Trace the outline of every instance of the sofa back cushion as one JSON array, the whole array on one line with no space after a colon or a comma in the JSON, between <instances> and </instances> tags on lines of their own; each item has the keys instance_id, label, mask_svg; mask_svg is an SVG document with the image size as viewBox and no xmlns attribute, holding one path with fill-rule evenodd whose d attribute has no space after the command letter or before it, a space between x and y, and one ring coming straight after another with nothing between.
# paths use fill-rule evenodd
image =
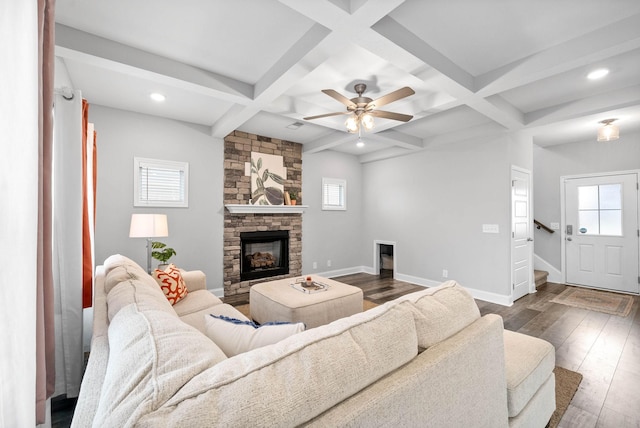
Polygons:
<instances>
[{"instance_id":1,"label":"sofa back cushion","mask_svg":"<svg viewBox=\"0 0 640 428\"><path fill-rule=\"evenodd\" d=\"M130 279L139 279L146 281L153 280L151 276L141 267L136 263L125 256L118 254L108 257L104 262L105 286L105 291L107 295L114 286L123 281Z\"/></svg>"},{"instance_id":2,"label":"sofa back cushion","mask_svg":"<svg viewBox=\"0 0 640 428\"><path fill-rule=\"evenodd\" d=\"M193 378L159 410L142 418L138 426L153 427L162 424L169 426L297 426L307 421L361 390L382 377L405 364L416 356L418 348L413 314L407 304L385 305L299 333L280 342L232 357Z\"/></svg>"},{"instance_id":3,"label":"sofa back cushion","mask_svg":"<svg viewBox=\"0 0 640 428\"><path fill-rule=\"evenodd\" d=\"M176 313L160 288L155 283L151 285L139 280L126 280L114 286L107 296L107 303L108 319L111 321L118 312L124 307L130 304L135 303L140 311L146 311L151 310L162 311L175 317L177 317Z\"/></svg>"},{"instance_id":4,"label":"sofa back cushion","mask_svg":"<svg viewBox=\"0 0 640 428\"><path fill-rule=\"evenodd\" d=\"M480 312L472 296L464 288L454 281L448 281L438 286L406 295L397 300L402 301L408 300L413 303L416 310L414 311L419 346L425 349L436 344L453 335L472 323L480 317Z\"/></svg>"},{"instance_id":5,"label":"sofa back cushion","mask_svg":"<svg viewBox=\"0 0 640 428\"><path fill-rule=\"evenodd\" d=\"M185 324L175 316L162 311L147 310L141 313L134 302L122 308L113 318L108 330L109 346L109 357L99 403L94 420L94 426L109 427L133 426L141 416L159 407L194 376L227 358L212 341L192 327Z\"/></svg>"}]
</instances>

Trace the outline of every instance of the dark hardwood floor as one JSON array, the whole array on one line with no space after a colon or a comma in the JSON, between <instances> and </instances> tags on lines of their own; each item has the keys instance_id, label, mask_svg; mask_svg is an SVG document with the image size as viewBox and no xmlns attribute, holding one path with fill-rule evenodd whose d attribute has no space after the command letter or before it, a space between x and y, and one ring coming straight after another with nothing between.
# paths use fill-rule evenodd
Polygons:
<instances>
[{"instance_id":1,"label":"dark hardwood floor","mask_svg":"<svg viewBox=\"0 0 640 428\"><path fill-rule=\"evenodd\" d=\"M556 347L556 364L581 373L584 378L561 422L559 427L584 428L595 427L612 428L640 427L640 322L639 299L636 295L630 316L620 317L549 302L567 288L563 284L548 283L539 287L536 293L525 296L508 307L476 300L481 314L494 313L503 317L505 328L547 340ZM421 286L394 280L391 271L383 271L382 275L357 274L338 277L333 279L362 288L365 299L381 304L408 293L425 289ZM73 413L67 407L57 412L54 404L53 427L68 427ZM248 303L248 294L225 299L226 304L238 305Z\"/></svg>"},{"instance_id":2,"label":"dark hardwood floor","mask_svg":"<svg viewBox=\"0 0 640 428\"><path fill-rule=\"evenodd\" d=\"M481 314L494 313L503 317L505 328L547 340L556 347L556 365L579 372L583 375L583 380L559 426L581 428L597 427L608 428L640 427L640 323L639 298L635 295L632 311L626 318L549 302L567 288L562 284L548 283L539 287L536 293L527 295L508 307L476 300ZM425 289L423 287L394 280L390 275L376 276L365 274L354 274L333 279L362 288L366 299L380 304L405 294Z\"/></svg>"}]
</instances>

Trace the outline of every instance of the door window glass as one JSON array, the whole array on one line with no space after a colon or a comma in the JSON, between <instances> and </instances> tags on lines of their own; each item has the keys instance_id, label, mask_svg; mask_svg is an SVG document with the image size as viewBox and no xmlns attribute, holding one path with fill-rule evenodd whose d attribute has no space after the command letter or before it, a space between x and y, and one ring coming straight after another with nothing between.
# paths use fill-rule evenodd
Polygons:
<instances>
[{"instance_id":1,"label":"door window glass","mask_svg":"<svg viewBox=\"0 0 640 428\"><path fill-rule=\"evenodd\" d=\"M579 233L586 235L605 235L622 236L622 184L609 184L605 185L585 186L578 186Z\"/></svg>"}]
</instances>

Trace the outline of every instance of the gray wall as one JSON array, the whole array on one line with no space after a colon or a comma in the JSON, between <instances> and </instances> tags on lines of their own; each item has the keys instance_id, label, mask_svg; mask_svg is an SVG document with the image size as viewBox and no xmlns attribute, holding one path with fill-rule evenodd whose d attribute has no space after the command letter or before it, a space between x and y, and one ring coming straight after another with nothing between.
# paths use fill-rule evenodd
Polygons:
<instances>
[{"instance_id":1,"label":"gray wall","mask_svg":"<svg viewBox=\"0 0 640 428\"><path fill-rule=\"evenodd\" d=\"M91 105L89 112L89 120L94 123L98 136L98 171L96 237L96 263L101 264L111 254L119 253L127 256L146 268L145 239L128 237L131 213L167 213L169 226L169 237L157 239L178 251L171 261L186 270L199 269L206 273L208 289L222 288L223 182L223 141L209 136L209 128L161 118L95 105ZM133 156L159 159L185 161L189 163L189 208L133 208ZM152 260L153 267L158 261Z\"/></svg>"},{"instance_id":2,"label":"gray wall","mask_svg":"<svg viewBox=\"0 0 640 428\"><path fill-rule=\"evenodd\" d=\"M595 130L593 140L546 147L535 146L533 153L534 165L534 217L548 226L553 222L561 223L561 203L560 180L561 176L640 169L640 133L626 133L621 128L621 136L619 140L603 143L595 142ZM535 230L535 253L556 268L561 270L561 233L550 234L542 230Z\"/></svg>"},{"instance_id":3,"label":"gray wall","mask_svg":"<svg viewBox=\"0 0 640 428\"><path fill-rule=\"evenodd\" d=\"M374 240L396 241L395 255L398 275L430 281L443 281L442 270L448 269L448 279L454 279L466 287L493 295L510 296L510 178L511 162L515 159L526 159L531 147L521 142L516 144L508 137L499 137L493 140L460 142L430 149L407 156L363 165L364 229L361 250L369 266L373 263ZM500 234L482 233L482 224L499 224Z\"/></svg>"},{"instance_id":4,"label":"gray wall","mask_svg":"<svg viewBox=\"0 0 640 428\"><path fill-rule=\"evenodd\" d=\"M362 210L362 167L355 156L330 151L313 154L303 154L303 182L302 202L309 207L303 216L302 227L303 231L302 242L302 273L322 273L363 266L363 257L357 250L362 237L362 218L364 214ZM347 183L347 211L322 211L322 177L345 179ZM317 269L313 269L313 262L317 262ZM327 266L327 260L331 260L331 266Z\"/></svg>"}]
</instances>

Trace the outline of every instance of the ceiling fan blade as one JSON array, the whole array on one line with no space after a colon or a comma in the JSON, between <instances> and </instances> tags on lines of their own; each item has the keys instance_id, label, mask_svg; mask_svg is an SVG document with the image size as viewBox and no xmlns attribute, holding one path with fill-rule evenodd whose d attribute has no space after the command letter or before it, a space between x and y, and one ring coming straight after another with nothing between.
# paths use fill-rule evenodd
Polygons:
<instances>
[{"instance_id":1,"label":"ceiling fan blade","mask_svg":"<svg viewBox=\"0 0 640 428\"><path fill-rule=\"evenodd\" d=\"M378 117L395 120L405 122L407 122L413 118L413 116L409 115L392 112L376 110L369 112L372 116Z\"/></svg>"},{"instance_id":2,"label":"ceiling fan blade","mask_svg":"<svg viewBox=\"0 0 640 428\"><path fill-rule=\"evenodd\" d=\"M339 115L350 114L350 112L346 111L348 112L338 112L330 113L319 115L307 117L304 117L303 120L312 120L327 117L335 116Z\"/></svg>"},{"instance_id":3,"label":"ceiling fan blade","mask_svg":"<svg viewBox=\"0 0 640 428\"><path fill-rule=\"evenodd\" d=\"M322 90L322 92L331 97L335 99L343 104L348 107L356 107L356 106L351 100L334 90L330 89L324 89L326 90Z\"/></svg>"},{"instance_id":4,"label":"ceiling fan blade","mask_svg":"<svg viewBox=\"0 0 640 428\"><path fill-rule=\"evenodd\" d=\"M367 104L366 109L373 105L373 108L377 108L408 96L415 94L415 91L409 87L403 87L379 98L374 100Z\"/></svg>"}]
</instances>

